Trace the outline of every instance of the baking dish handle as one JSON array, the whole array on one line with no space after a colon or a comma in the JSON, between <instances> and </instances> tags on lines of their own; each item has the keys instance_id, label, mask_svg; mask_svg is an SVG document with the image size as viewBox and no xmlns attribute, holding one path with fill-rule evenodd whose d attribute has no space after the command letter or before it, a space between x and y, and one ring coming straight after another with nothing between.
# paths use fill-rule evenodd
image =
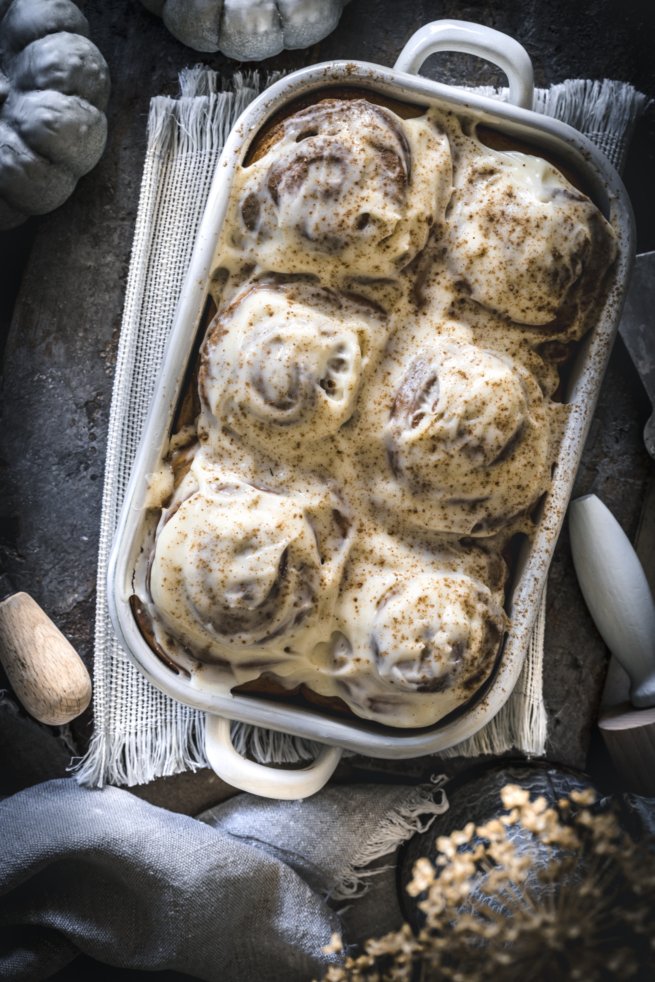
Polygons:
<instances>
[{"instance_id":1,"label":"baking dish handle","mask_svg":"<svg viewBox=\"0 0 655 982\"><path fill-rule=\"evenodd\" d=\"M288 769L263 765L244 758L235 749L231 739L229 719L207 713L205 742L206 756L211 767L221 779L236 788L263 797L285 800L294 800L306 798L318 792L328 781L340 760L342 748L325 746L313 763L304 768Z\"/></svg>"},{"instance_id":2,"label":"baking dish handle","mask_svg":"<svg viewBox=\"0 0 655 982\"><path fill-rule=\"evenodd\" d=\"M509 102L523 108L532 109L534 94L534 79L531 59L521 44L511 37L487 26L459 20L440 20L428 24L418 30L410 39L401 52L394 66L396 71L417 75L427 56L439 51L456 51L474 55L491 62L503 70L509 80Z\"/></svg>"}]
</instances>

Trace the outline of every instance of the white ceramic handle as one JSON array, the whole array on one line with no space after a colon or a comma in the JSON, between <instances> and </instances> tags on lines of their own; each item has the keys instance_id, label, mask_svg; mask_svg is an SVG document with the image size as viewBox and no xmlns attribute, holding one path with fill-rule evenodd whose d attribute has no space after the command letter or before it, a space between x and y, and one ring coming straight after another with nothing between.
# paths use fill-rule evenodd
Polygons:
<instances>
[{"instance_id":1,"label":"white ceramic handle","mask_svg":"<svg viewBox=\"0 0 655 982\"><path fill-rule=\"evenodd\" d=\"M259 796L284 800L294 800L306 798L318 792L328 782L340 759L343 750L338 747L325 747L313 763L303 769L287 769L263 765L246 759L237 752L232 743L229 720L209 713L206 718L206 734L205 741L206 755L211 767L220 778L232 786Z\"/></svg>"},{"instance_id":2,"label":"white ceramic handle","mask_svg":"<svg viewBox=\"0 0 655 982\"><path fill-rule=\"evenodd\" d=\"M591 494L574 500L569 507L569 529L574 565L584 598L596 625L605 642L630 677L632 703L639 708L655 707L655 604L641 563L629 540L612 514L596 496Z\"/></svg>"},{"instance_id":3,"label":"white ceramic handle","mask_svg":"<svg viewBox=\"0 0 655 982\"><path fill-rule=\"evenodd\" d=\"M428 56L439 51L457 51L474 55L491 62L503 70L509 80L509 101L519 107L532 109L534 96L534 75L530 57L521 44L511 37L494 29L470 22L457 20L443 20L430 23L418 30L405 45L394 66L395 71L417 74Z\"/></svg>"}]
</instances>

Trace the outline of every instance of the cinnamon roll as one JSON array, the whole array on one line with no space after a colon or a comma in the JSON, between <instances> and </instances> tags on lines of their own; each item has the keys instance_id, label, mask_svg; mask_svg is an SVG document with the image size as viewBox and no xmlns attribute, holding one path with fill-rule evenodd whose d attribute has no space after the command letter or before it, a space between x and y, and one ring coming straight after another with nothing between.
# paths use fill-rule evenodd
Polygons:
<instances>
[{"instance_id":1,"label":"cinnamon roll","mask_svg":"<svg viewBox=\"0 0 655 982\"><path fill-rule=\"evenodd\" d=\"M576 338L583 329L583 314L590 301L589 286L601 282L616 254L615 233L590 200L573 186L552 165L537 157L516 152L491 152L477 144L478 152L458 169L453 196L448 209L447 263L474 300L520 325L550 326L559 334Z\"/></svg>"},{"instance_id":2,"label":"cinnamon roll","mask_svg":"<svg viewBox=\"0 0 655 982\"><path fill-rule=\"evenodd\" d=\"M376 349L380 349L386 338L377 312L332 292L305 285L262 285L249 287L217 317L207 337L202 354L199 383L202 400L211 418L266 452L282 456L301 451L307 443L315 443L333 435L353 414L362 377Z\"/></svg>"},{"instance_id":3,"label":"cinnamon roll","mask_svg":"<svg viewBox=\"0 0 655 982\"><path fill-rule=\"evenodd\" d=\"M465 689L471 694L488 674L496 654L506 617L486 586L461 573L424 573L408 582L394 585L378 601L371 637L378 675L389 684L410 692L443 692L448 689Z\"/></svg>"},{"instance_id":4,"label":"cinnamon roll","mask_svg":"<svg viewBox=\"0 0 655 982\"><path fill-rule=\"evenodd\" d=\"M376 277L394 276L424 247L431 224L442 221L453 181L448 138L425 118L404 121L389 109L359 99L346 101L326 99L287 118L281 126L278 139L268 153L247 168L232 221L232 245L262 269L287 272L312 272L325 277L329 272L352 276L358 274Z\"/></svg>"},{"instance_id":5,"label":"cinnamon roll","mask_svg":"<svg viewBox=\"0 0 655 982\"><path fill-rule=\"evenodd\" d=\"M288 657L316 617L329 617L330 601L347 555L349 522L332 494L295 496L274 493L244 484L221 484L218 475L214 484L199 489L164 515L157 537L150 573L150 592L155 608L174 637L191 647L202 662L226 659L236 663L254 659L263 664L284 652Z\"/></svg>"},{"instance_id":6,"label":"cinnamon roll","mask_svg":"<svg viewBox=\"0 0 655 982\"><path fill-rule=\"evenodd\" d=\"M358 566L349 577L337 611L342 630L333 636L325 672L332 675L338 692L357 714L370 719L383 719L400 726L425 726L466 702L476 692L492 672L508 622L503 609L502 579L486 570L488 585L475 575L485 567L482 557L466 552L451 551L442 555L400 558L394 553L394 566L368 558L365 581Z\"/></svg>"},{"instance_id":7,"label":"cinnamon roll","mask_svg":"<svg viewBox=\"0 0 655 982\"><path fill-rule=\"evenodd\" d=\"M550 481L551 445L548 410L541 391L533 376L513 360L470 343L435 342L415 358L396 392L385 433L389 462L394 475L418 500L412 516L441 531L469 535L487 535L526 512L546 490Z\"/></svg>"}]
</instances>

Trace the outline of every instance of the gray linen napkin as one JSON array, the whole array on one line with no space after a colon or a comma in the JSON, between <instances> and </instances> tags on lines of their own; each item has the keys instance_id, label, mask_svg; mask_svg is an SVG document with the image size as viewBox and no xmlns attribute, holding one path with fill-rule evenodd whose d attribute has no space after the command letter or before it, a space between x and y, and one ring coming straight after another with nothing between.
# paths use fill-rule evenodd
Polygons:
<instances>
[{"instance_id":1,"label":"gray linen napkin","mask_svg":"<svg viewBox=\"0 0 655 982\"><path fill-rule=\"evenodd\" d=\"M377 863L378 876L373 890L365 890L372 869L360 870L361 863L390 851L448 807L442 790L432 796L416 788L372 785L331 787L305 802L275 802L242 794L208 811L201 821L157 808L118 788L88 789L69 778L45 782L0 801L0 978L26 982L47 978L84 953L103 963L126 969L171 970L212 982L301 982L322 976L332 958L321 950L339 930L349 944L397 926L402 919L396 896L393 866Z\"/></svg>"}]
</instances>

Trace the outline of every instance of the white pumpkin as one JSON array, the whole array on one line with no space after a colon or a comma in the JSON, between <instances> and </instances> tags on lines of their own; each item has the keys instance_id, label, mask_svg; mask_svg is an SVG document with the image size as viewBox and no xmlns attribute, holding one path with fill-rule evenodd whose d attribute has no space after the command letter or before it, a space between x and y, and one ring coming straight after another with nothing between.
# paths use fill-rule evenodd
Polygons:
<instances>
[{"instance_id":1,"label":"white pumpkin","mask_svg":"<svg viewBox=\"0 0 655 982\"><path fill-rule=\"evenodd\" d=\"M0 0L0 228L14 228L30 215L49 212L64 202L72 192L79 178L95 165L104 150L107 126L104 112L109 94L109 75L106 62L97 48L88 38L88 22L76 5L68 0Z\"/></svg>"},{"instance_id":2,"label":"white pumpkin","mask_svg":"<svg viewBox=\"0 0 655 982\"><path fill-rule=\"evenodd\" d=\"M257 61L274 56L284 49L303 48L314 44L335 29L347 0L141 0L150 11L162 17L167 28L178 40L196 50L206 52L220 51L228 57L243 61Z\"/></svg>"}]
</instances>

